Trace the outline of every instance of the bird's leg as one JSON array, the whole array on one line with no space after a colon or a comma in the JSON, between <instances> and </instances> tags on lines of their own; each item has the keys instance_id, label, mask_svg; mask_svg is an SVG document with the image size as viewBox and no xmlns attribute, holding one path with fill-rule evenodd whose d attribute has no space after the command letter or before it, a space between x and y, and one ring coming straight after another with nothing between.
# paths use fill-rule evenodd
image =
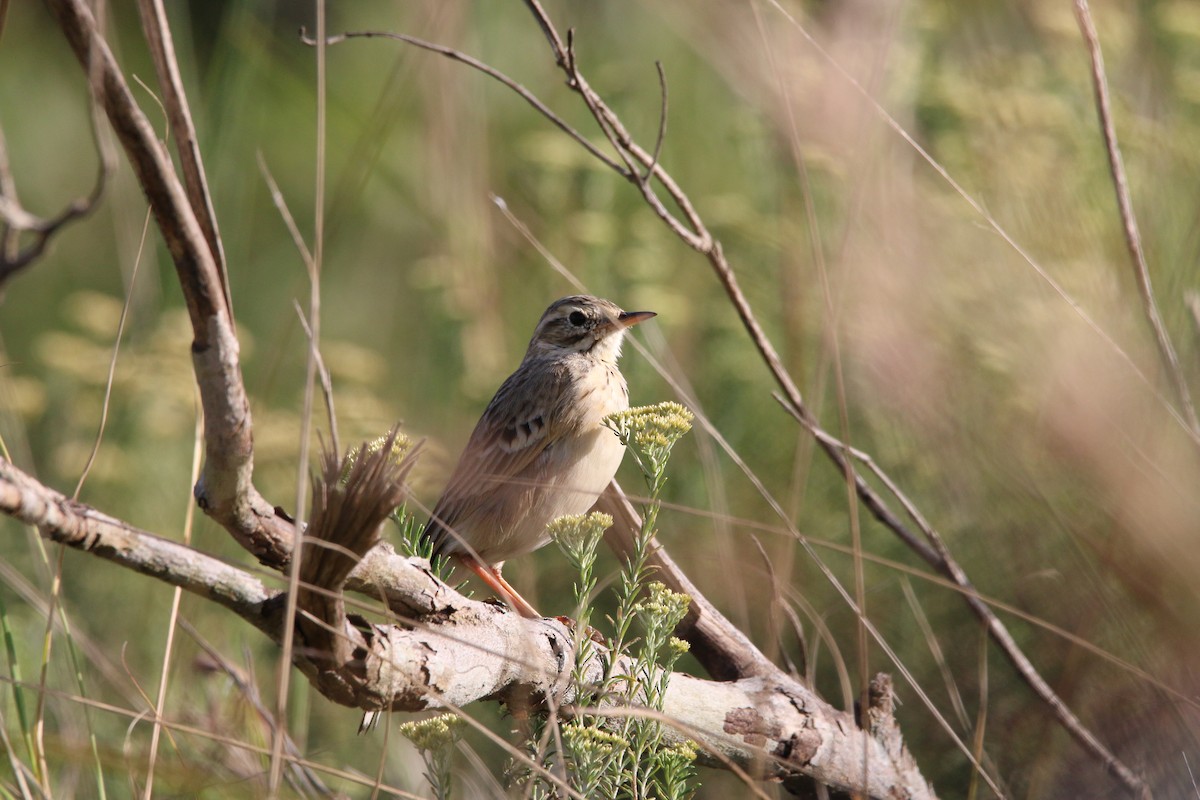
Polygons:
<instances>
[{"instance_id":1,"label":"bird's leg","mask_svg":"<svg viewBox=\"0 0 1200 800\"><path fill-rule=\"evenodd\" d=\"M469 554L460 553L455 555L461 564L473 572L504 601L509 604L525 617L539 620L541 616L501 575L499 569L491 567Z\"/></svg>"}]
</instances>

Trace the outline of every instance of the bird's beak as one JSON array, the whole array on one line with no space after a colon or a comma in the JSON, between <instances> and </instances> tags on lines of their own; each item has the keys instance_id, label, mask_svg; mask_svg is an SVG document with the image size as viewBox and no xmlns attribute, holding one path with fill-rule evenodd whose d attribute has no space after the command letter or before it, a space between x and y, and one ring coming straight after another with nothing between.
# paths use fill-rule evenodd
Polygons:
<instances>
[{"instance_id":1,"label":"bird's beak","mask_svg":"<svg viewBox=\"0 0 1200 800\"><path fill-rule=\"evenodd\" d=\"M626 312L622 311L617 318L618 324L624 328L628 328L639 323L652 318L656 316L656 312L646 311Z\"/></svg>"}]
</instances>

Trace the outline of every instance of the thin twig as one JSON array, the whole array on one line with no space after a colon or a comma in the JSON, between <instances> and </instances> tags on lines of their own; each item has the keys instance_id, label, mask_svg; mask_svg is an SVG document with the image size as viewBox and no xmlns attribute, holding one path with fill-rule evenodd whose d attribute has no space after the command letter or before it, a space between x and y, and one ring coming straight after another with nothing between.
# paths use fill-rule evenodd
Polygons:
<instances>
[{"instance_id":1,"label":"thin twig","mask_svg":"<svg viewBox=\"0 0 1200 800\"><path fill-rule=\"evenodd\" d=\"M502 72L460 51L404 34L372 31L346 33L325 38L326 45L334 45L350 39L361 38L380 38L400 41L425 50L436 53L464 64L494 79L520 96L540 114L612 169L628 178L627 170L600 150L588 139L555 113L532 93L522 85ZM301 28L301 37L305 44L316 45L316 40L306 36Z\"/></svg>"},{"instance_id":2,"label":"thin twig","mask_svg":"<svg viewBox=\"0 0 1200 800\"><path fill-rule=\"evenodd\" d=\"M203 233L216 266L222 276L227 310L233 320L233 308L224 253L194 125L175 54L173 41L162 0L139 0L138 5L145 37L153 58L175 148L179 156L184 186L190 205Z\"/></svg>"},{"instance_id":3,"label":"thin twig","mask_svg":"<svg viewBox=\"0 0 1200 800\"><path fill-rule=\"evenodd\" d=\"M1128 180L1116 133L1101 46L1087 0L1075 0L1074 5L1076 17L1090 57L1091 75L1098 114L1126 243L1131 258L1134 275L1146 319L1152 330L1161 360L1193 432L1200 436L1200 425L1187 382L1180 365L1177 354L1160 313L1154 294L1150 274L1134 209Z\"/></svg>"},{"instance_id":4,"label":"thin twig","mask_svg":"<svg viewBox=\"0 0 1200 800\"><path fill-rule=\"evenodd\" d=\"M71 201L56 217L43 220L25 211L20 206L9 163L2 130L0 130L0 220L4 221L0 228L0 287L15 273L36 261L44 252L51 238L68 224L89 215L101 199L116 161L115 155L101 123L102 113L96 100L102 76L102 65L97 53L85 63L89 83L92 89L89 98L89 123L99 160L96 177L89 195ZM23 232L35 232L34 241L23 252L20 248L19 235ZM8 2L0 2L0 33L7 16Z\"/></svg>"},{"instance_id":5,"label":"thin twig","mask_svg":"<svg viewBox=\"0 0 1200 800\"><path fill-rule=\"evenodd\" d=\"M0 129L0 224L0 288L9 279L41 257L53 236L63 230L67 225L90 214L103 194L109 172L109 159L102 154L101 163L93 188L87 196L73 200L52 218L44 219L27 212L19 203L9 161L2 129ZM33 241L22 250L19 237L26 232L34 234Z\"/></svg>"},{"instance_id":6,"label":"thin twig","mask_svg":"<svg viewBox=\"0 0 1200 800\"><path fill-rule=\"evenodd\" d=\"M655 65L659 81L661 102L660 109L660 119L653 152L652 161L640 179L643 184L649 181L653 175L660 157L666 134L668 114L668 91L664 68L661 61L656 61Z\"/></svg>"},{"instance_id":7,"label":"thin twig","mask_svg":"<svg viewBox=\"0 0 1200 800\"><path fill-rule=\"evenodd\" d=\"M91 90L89 97L89 124L99 161L95 181L88 195L75 199L53 218L41 219L25 211L20 206L8 159L6 145L0 128L0 221L4 221L0 228L0 287L17 272L33 263L43 254L52 237L72 222L88 216L98 204L106 188L109 176L115 167L116 159L113 149L102 125L102 112L96 100L102 80L103 67L98 52L84 63ZM34 240L25 250L21 251L19 239L22 232L34 232ZM0 33L2 33L8 10L7 0L0 1Z\"/></svg>"}]
</instances>

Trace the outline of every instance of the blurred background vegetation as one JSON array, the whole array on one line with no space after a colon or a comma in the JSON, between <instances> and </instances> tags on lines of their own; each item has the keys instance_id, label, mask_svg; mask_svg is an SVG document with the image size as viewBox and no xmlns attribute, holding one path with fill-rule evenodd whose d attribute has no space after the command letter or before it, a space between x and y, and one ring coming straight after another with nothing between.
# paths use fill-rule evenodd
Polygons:
<instances>
[{"instance_id":1,"label":"blurred background vegetation","mask_svg":"<svg viewBox=\"0 0 1200 800\"><path fill-rule=\"evenodd\" d=\"M1067 0L788 3L797 25L767 2L550 3L561 27L575 26L581 69L648 147L657 133L660 99L654 61L664 66L671 108L661 157L720 239L760 318L825 427L874 455L946 538L981 592L1080 638L1076 641L1002 611L1023 648L1081 718L1165 797L1195 796L1197 711L1083 642L1196 697L1200 500L1197 449L1164 406L1172 400L1139 307L1098 128L1084 47ZM501 86L462 66L393 42L372 39L329 49L328 174L322 329L344 443L379 434L397 420L429 443L417 475L416 496L429 505L489 396L519 361L533 325L548 302L573 290L498 209L494 195L593 293L661 315L639 337L746 462L847 586L853 579L845 482L770 396L774 387L705 262L675 239L626 185ZM123 162L95 215L58 236L48 257L7 286L0 317L0 433L18 465L69 494L95 439L121 303L132 297L103 443L80 499L166 537L180 537L188 503L196 408L185 317L171 263L153 226L133 280L147 209ZM307 236L312 229L315 159L315 55L296 34L312 23L311 4L235 0L168 4L225 246L254 416L258 488L285 508L293 504L306 340L292 304L307 297L307 277L255 161L263 158ZM1190 0L1094 3L1126 159L1157 293L1189 379L1198 389L1196 291L1200 289L1200 6ZM991 647L957 595L926 579L918 560L864 513L868 614L961 735L970 740L982 710L987 763L1012 797L1119 797L1123 791L1080 751ZM702 589L770 653L801 661L795 609L817 686L840 706L839 660L857 686L854 618L731 459L700 428L675 453L660 538ZM36 2L10 5L0 49L0 116L24 207L47 216L89 188L95 169L83 74L46 11ZM157 688L172 589L71 551L63 556L64 599L92 697L139 711ZM595 133L520 3L361 2L330 5L330 29L405 32L464 50L508 73L591 136ZM331 706L300 683L291 727L315 761L363 773L418 792L425 786L409 744L379 733L356 739L357 712ZM51 573L30 531L0 519L0 590L24 679L37 680ZM194 638L179 638L167 716L244 739L264 741L264 729L225 677L208 674ZM179 733L164 749L156 785L163 796L255 796L260 761ZM908 686L898 680L899 720L921 766L945 797L967 796L970 766ZM276 648L213 605L185 596L183 615L271 697ZM95 797L81 704L52 696L47 732L60 796ZM150 725L92 710L111 797L124 795L144 769ZM510 565L506 576L547 614L567 611L572 575L550 547ZM851 74L1095 321L1101 337L871 106L839 70ZM112 43L128 75L153 81L133 2L109 3ZM462 797L493 794L505 754L471 733L459 762ZM622 362L635 404L673 398L668 382L632 347ZM215 524L197 521L196 546L246 565L250 561ZM48 685L75 692L66 646L56 638ZM729 775L705 771L702 798L741 793ZM469 710L501 733L512 725L483 704ZM11 691L0 702L10 737L16 735ZM143 91L138 102L165 129L154 97ZM869 669L899 673L876 646ZM827 625L837 651L813 632Z\"/></svg>"}]
</instances>

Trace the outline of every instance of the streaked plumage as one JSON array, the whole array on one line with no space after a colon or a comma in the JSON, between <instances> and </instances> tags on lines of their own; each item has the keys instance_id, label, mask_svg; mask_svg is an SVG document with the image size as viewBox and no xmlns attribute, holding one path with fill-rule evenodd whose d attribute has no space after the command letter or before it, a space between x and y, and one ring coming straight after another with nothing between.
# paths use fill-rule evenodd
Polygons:
<instances>
[{"instance_id":1,"label":"streaked plumage","mask_svg":"<svg viewBox=\"0 0 1200 800\"><path fill-rule=\"evenodd\" d=\"M536 614L498 574L502 562L547 544L546 525L558 516L587 512L616 472L625 450L612 432L600 425L604 416L629 407L626 382L616 366L625 329L655 315L651 312L625 312L609 301L588 296L570 296L557 301L543 313L519 368L502 384L477 425L422 536L434 543L435 554L455 556L525 614Z\"/></svg>"}]
</instances>

